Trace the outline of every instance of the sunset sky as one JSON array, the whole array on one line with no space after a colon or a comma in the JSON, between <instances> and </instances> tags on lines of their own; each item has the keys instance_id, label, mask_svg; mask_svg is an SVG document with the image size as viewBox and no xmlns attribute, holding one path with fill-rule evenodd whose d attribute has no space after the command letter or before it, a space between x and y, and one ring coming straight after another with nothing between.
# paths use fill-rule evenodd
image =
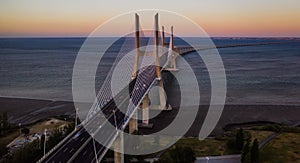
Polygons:
<instances>
[{"instance_id":1,"label":"sunset sky","mask_svg":"<svg viewBox=\"0 0 300 163\"><path fill-rule=\"evenodd\" d=\"M132 10L149 9L162 9L172 11L187 16L198 24L211 36L222 36L279 37L300 37L300 0L186 0L112 0L105 1L95 0L28 0L0 0L0 37L10 37L39 36L44 37L55 36L86 36L105 21L115 16ZM186 36L193 36L193 31L187 31Z\"/></svg>"}]
</instances>

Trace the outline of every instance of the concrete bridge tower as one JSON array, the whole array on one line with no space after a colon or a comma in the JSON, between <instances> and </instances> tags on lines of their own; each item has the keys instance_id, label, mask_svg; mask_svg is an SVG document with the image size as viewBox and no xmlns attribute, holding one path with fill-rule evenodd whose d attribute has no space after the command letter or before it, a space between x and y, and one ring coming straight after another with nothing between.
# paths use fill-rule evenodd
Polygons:
<instances>
[{"instance_id":1,"label":"concrete bridge tower","mask_svg":"<svg viewBox=\"0 0 300 163\"><path fill-rule=\"evenodd\" d=\"M154 27L155 47L153 53L154 60L155 64L155 68L156 78L158 86L159 100L160 102L159 109L164 110L166 109L166 101L164 93L163 83L161 75L161 68L159 62L159 31L158 18L158 14L155 15L154 23ZM144 55L144 52L141 52L139 48L140 48L140 26L139 15L135 13L135 55L133 68L132 75L132 79L135 79L137 76L137 72L139 63L139 57ZM142 115L142 125L140 126L144 126L147 127L149 124L149 96L150 95L146 94L143 99L141 103ZM133 116L129 121L129 133L133 133L138 130L137 114L136 111ZM122 151L124 148L123 136L120 132L118 136L114 143L114 148L118 149L118 151ZM123 163L124 161L124 154L115 151L114 154L114 162L117 163ZM163 33L163 37L162 44L164 45L165 41L164 38L164 31Z\"/></svg>"},{"instance_id":2,"label":"concrete bridge tower","mask_svg":"<svg viewBox=\"0 0 300 163\"><path fill-rule=\"evenodd\" d=\"M159 49L162 49L158 46L160 46L159 41L159 29L158 16L158 12L155 16L154 21L154 29L155 47L153 53L155 67L155 71L157 80L158 87L159 99L160 104L158 107L159 109L164 110L166 109L166 99L164 93L163 83L161 75L161 69L159 61ZM139 63L139 57L147 54L145 53L140 51L140 23L138 14L135 14L135 48L136 48L135 52L134 65L132 75L132 79L136 78L137 76L137 72ZM149 125L149 96L147 93L141 103L142 110L142 114L143 124L141 124L145 126ZM129 126L132 130L137 129L135 124L134 123L133 125L134 121L131 126L129 123ZM163 44L164 42L164 32L163 34Z\"/></svg>"},{"instance_id":3,"label":"concrete bridge tower","mask_svg":"<svg viewBox=\"0 0 300 163\"><path fill-rule=\"evenodd\" d=\"M173 26L171 26L171 36L169 46L168 53L168 57L166 65L164 69L170 71L178 71L176 64L176 58L178 54L176 54L174 46L174 41Z\"/></svg>"}]
</instances>

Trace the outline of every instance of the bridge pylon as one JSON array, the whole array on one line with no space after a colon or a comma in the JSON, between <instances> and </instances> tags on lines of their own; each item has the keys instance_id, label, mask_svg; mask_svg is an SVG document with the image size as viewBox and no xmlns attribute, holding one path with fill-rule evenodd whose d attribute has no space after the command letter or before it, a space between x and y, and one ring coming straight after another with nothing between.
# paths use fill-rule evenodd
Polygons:
<instances>
[{"instance_id":1,"label":"bridge pylon","mask_svg":"<svg viewBox=\"0 0 300 163\"><path fill-rule=\"evenodd\" d=\"M160 102L159 109L164 110L166 109L166 98L164 92L164 88L162 79L161 75L161 71L159 63L159 59L158 55L159 51L159 29L158 16L158 12L155 16L155 57L156 73L158 82L159 100ZM163 35L163 40L164 38L164 33ZM163 42L164 44L164 39Z\"/></svg>"},{"instance_id":2,"label":"bridge pylon","mask_svg":"<svg viewBox=\"0 0 300 163\"><path fill-rule=\"evenodd\" d=\"M160 105L159 103L158 109L163 110L167 109L166 108L166 98L164 92L164 88L162 79L161 74L161 67L159 63L159 29L158 16L158 12L155 16L154 23L154 28L155 46L153 54L155 64L155 68L156 78L159 89L158 93L159 95L159 99ZM135 14L135 45L136 47L135 52L134 65L132 75L132 79L136 78L137 74L137 71L139 63L139 57L143 55L147 55L149 53L144 53L139 50L140 46L140 22L138 14ZM166 43L165 42L164 38L164 34L163 32L163 37L162 44ZM148 110L143 108L142 108L144 110ZM143 105L141 106L145 106L147 105Z\"/></svg>"},{"instance_id":3,"label":"bridge pylon","mask_svg":"<svg viewBox=\"0 0 300 163\"><path fill-rule=\"evenodd\" d=\"M164 70L173 71L178 71L176 63L176 58L178 54L176 54L174 46L174 41L173 26L171 26L171 36L169 45L168 56L167 63L165 64L167 64L164 69Z\"/></svg>"},{"instance_id":4,"label":"bridge pylon","mask_svg":"<svg viewBox=\"0 0 300 163\"><path fill-rule=\"evenodd\" d=\"M138 131L138 119L137 112L136 110L131 118L130 118L128 126L129 128L129 133L131 134L135 132L136 131Z\"/></svg>"},{"instance_id":5,"label":"bridge pylon","mask_svg":"<svg viewBox=\"0 0 300 163\"><path fill-rule=\"evenodd\" d=\"M159 64L159 33L158 16L158 12L155 16L154 23L155 31L154 29L155 43L155 48L153 53L154 57L155 67L156 78L158 87L159 101L160 102L159 109L164 110L166 110L166 98L164 92L164 88L161 73L161 67ZM132 79L135 79L137 76L137 71L139 63L139 57L145 54L146 56L146 53L141 52L139 48L140 48L140 27L139 23L140 23L138 14L135 14L135 53L133 69L132 74ZM142 122L141 127L152 127L152 124L149 124L149 111L150 107L149 104L150 104L148 92L144 97L141 103L142 117ZM125 155L120 152L116 152L124 150L123 134L119 133L118 137L115 141L114 144L114 148L118 149L114 153L114 162L117 163L123 163L124 161L124 156ZM136 111L129 121L129 133L132 133L138 130L137 120L137 118L138 120ZM166 45L165 44L165 40L164 33L163 31L163 35L162 46Z\"/></svg>"},{"instance_id":6,"label":"bridge pylon","mask_svg":"<svg viewBox=\"0 0 300 163\"><path fill-rule=\"evenodd\" d=\"M166 44L167 45L165 41L165 37L164 26L162 26L162 46L163 48Z\"/></svg>"},{"instance_id":7,"label":"bridge pylon","mask_svg":"<svg viewBox=\"0 0 300 163\"><path fill-rule=\"evenodd\" d=\"M122 132L120 132L117 137L116 140L115 139L113 146L114 144L114 163L124 163L124 153L123 155L124 149L124 137Z\"/></svg>"}]
</instances>

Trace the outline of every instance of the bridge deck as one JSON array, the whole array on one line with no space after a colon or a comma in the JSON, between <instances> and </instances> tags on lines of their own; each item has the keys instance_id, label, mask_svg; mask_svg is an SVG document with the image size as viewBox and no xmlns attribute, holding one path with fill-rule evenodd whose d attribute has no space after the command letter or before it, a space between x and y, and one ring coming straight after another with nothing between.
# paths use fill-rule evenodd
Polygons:
<instances>
[{"instance_id":1,"label":"bridge deck","mask_svg":"<svg viewBox=\"0 0 300 163\"><path fill-rule=\"evenodd\" d=\"M96 162L95 157L94 150L94 142L96 148L97 153L97 157L100 161L102 159L108 149L105 146L110 146L115 139L118 134L118 130L113 130L113 132L106 132L111 130L111 126L121 129L123 128L125 123L129 121L130 117L125 116L123 112L119 110L117 105L116 105L115 101L121 101L122 105L121 108L128 106L127 114L130 115L134 112L141 101L144 95L150 88L152 84L156 78L155 70L155 66L148 66L144 71L139 74L137 78L131 81L128 86L123 89L116 97L108 102L105 106L101 108L102 112L100 111L96 114L86 123L84 127L81 126L78 130L71 135L69 139L60 145L60 147L53 151L45 158L41 162L53 163L58 162ZM95 137L102 136L100 137L105 137L107 141L104 146L96 142L98 141L93 142L93 140L89 133L93 133ZM127 90L130 89L130 96L122 96L128 92ZM129 100L132 100L133 105L129 105Z\"/></svg>"}]
</instances>

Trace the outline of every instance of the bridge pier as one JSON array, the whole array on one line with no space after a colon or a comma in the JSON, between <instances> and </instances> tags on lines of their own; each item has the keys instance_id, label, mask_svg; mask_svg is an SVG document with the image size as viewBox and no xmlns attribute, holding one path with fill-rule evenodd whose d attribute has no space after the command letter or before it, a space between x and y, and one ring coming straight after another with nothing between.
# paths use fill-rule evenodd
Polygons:
<instances>
[{"instance_id":1,"label":"bridge pier","mask_svg":"<svg viewBox=\"0 0 300 163\"><path fill-rule=\"evenodd\" d=\"M149 97L147 93L142 101L142 125L145 126L149 125Z\"/></svg>"},{"instance_id":2,"label":"bridge pier","mask_svg":"<svg viewBox=\"0 0 300 163\"><path fill-rule=\"evenodd\" d=\"M131 119L130 117L129 124L129 133L131 134L135 132L136 131L138 131L138 122L137 111L135 111L132 117Z\"/></svg>"},{"instance_id":3,"label":"bridge pier","mask_svg":"<svg viewBox=\"0 0 300 163\"><path fill-rule=\"evenodd\" d=\"M149 122L149 115L150 107L149 103L150 104L149 96L150 95L146 94L142 101L140 107L141 112L142 110L142 115L141 120L142 118L142 123L140 123L139 122L138 127L143 128L152 128L153 126L153 124Z\"/></svg>"},{"instance_id":4,"label":"bridge pier","mask_svg":"<svg viewBox=\"0 0 300 163\"><path fill-rule=\"evenodd\" d=\"M164 92L164 90L163 81L161 80L158 81L158 86L159 96L160 102L159 109L162 110L166 110L166 98Z\"/></svg>"},{"instance_id":5,"label":"bridge pier","mask_svg":"<svg viewBox=\"0 0 300 163\"><path fill-rule=\"evenodd\" d=\"M124 163L124 153L123 155L124 149L124 143L123 132L120 132L117 137L115 141L114 142L114 163Z\"/></svg>"}]
</instances>

